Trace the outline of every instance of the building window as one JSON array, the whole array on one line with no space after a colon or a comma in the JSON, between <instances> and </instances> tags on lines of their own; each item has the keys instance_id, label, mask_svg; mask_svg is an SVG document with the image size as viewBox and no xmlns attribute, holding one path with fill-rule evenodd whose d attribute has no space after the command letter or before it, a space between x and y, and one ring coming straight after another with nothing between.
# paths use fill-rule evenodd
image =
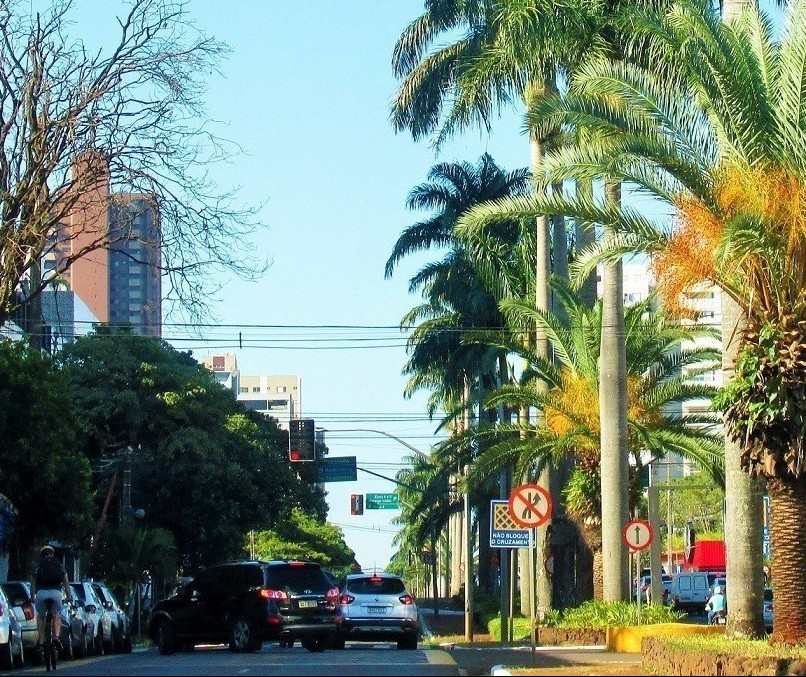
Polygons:
<instances>
[{"instance_id":1,"label":"building window","mask_svg":"<svg viewBox=\"0 0 806 677\"><path fill-rule=\"evenodd\" d=\"M248 387L242 387L244 386L240 387L239 388L239 393L244 393L242 394L248 393L249 390Z\"/></svg>"},{"instance_id":2,"label":"building window","mask_svg":"<svg viewBox=\"0 0 806 677\"><path fill-rule=\"evenodd\" d=\"M253 386L252 388L252 392L258 392L258 394L261 390L260 386Z\"/></svg>"},{"instance_id":3,"label":"building window","mask_svg":"<svg viewBox=\"0 0 806 677\"><path fill-rule=\"evenodd\" d=\"M287 392L287 387L285 386L278 386L277 388L277 392L279 393L283 393Z\"/></svg>"}]
</instances>

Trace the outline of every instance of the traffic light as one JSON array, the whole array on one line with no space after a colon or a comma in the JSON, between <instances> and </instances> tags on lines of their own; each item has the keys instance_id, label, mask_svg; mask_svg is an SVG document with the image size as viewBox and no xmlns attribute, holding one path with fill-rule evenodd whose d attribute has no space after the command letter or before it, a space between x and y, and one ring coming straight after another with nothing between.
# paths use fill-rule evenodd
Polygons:
<instances>
[{"instance_id":1,"label":"traffic light","mask_svg":"<svg viewBox=\"0 0 806 677\"><path fill-rule=\"evenodd\" d=\"M315 428L313 419L291 419L289 423L289 448L288 453L290 462L310 462L316 460L315 445Z\"/></svg>"},{"instance_id":2,"label":"traffic light","mask_svg":"<svg viewBox=\"0 0 806 677\"><path fill-rule=\"evenodd\" d=\"M364 498L363 494L352 494L351 496L350 507L351 515L363 515L364 509Z\"/></svg>"}]
</instances>

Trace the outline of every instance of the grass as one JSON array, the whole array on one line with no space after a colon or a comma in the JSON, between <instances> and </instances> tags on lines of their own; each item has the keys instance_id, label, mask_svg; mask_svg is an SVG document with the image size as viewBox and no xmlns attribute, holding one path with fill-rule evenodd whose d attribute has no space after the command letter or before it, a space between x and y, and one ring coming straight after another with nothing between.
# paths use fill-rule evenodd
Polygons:
<instances>
[{"instance_id":1,"label":"grass","mask_svg":"<svg viewBox=\"0 0 806 677\"><path fill-rule=\"evenodd\" d=\"M684 636L663 638L663 642L670 646L688 650L705 651L713 653L722 653L739 654L753 658L762 657L772 657L784 659L806 659L806 646L794 647L771 645L765 640L746 640L726 638L722 635L711 635L693 636Z\"/></svg>"}]
</instances>

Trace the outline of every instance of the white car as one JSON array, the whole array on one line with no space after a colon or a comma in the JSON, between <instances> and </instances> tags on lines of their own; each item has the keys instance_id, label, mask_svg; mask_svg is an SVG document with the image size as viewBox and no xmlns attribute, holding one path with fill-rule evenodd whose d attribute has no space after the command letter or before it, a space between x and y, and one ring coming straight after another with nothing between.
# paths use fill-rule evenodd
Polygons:
<instances>
[{"instance_id":1,"label":"white car","mask_svg":"<svg viewBox=\"0 0 806 677\"><path fill-rule=\"evenodd\" d=\"M21 627L3 590L0 587L0 668L8 670L15 666L24 667L25 660Z\"/></svg>"},{"instance_id":2,"label":"white car","mask_svg":"<svg viewBox=\"0 0 806 677\"><path fill-rule=\"evenodd\" d=\"M367 574L349 574L344 580L341 586L339 602L342 622L334 644L334 648L343 648L345 641L396 641L398 649L416 649L419 635L418 611L414 599L399 576L385 573Z\"/></svg>"}]
</instances>

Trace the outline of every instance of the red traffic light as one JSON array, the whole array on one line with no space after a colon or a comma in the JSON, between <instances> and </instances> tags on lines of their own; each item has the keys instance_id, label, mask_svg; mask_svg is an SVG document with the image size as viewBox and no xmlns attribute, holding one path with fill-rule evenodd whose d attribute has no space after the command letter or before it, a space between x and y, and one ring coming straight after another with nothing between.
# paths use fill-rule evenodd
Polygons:
<instances>
[{"instance_id":1,"label":"red traffic light","mask_svg":"<svg viewBox=\"0 0 806 677\"><path fill-rule=\"evenodd\" d=\"M351 500L350 505L351 515L363 515L364 507L364 498L363 494L351 494Z\"/></svg>"}]
</instances>

